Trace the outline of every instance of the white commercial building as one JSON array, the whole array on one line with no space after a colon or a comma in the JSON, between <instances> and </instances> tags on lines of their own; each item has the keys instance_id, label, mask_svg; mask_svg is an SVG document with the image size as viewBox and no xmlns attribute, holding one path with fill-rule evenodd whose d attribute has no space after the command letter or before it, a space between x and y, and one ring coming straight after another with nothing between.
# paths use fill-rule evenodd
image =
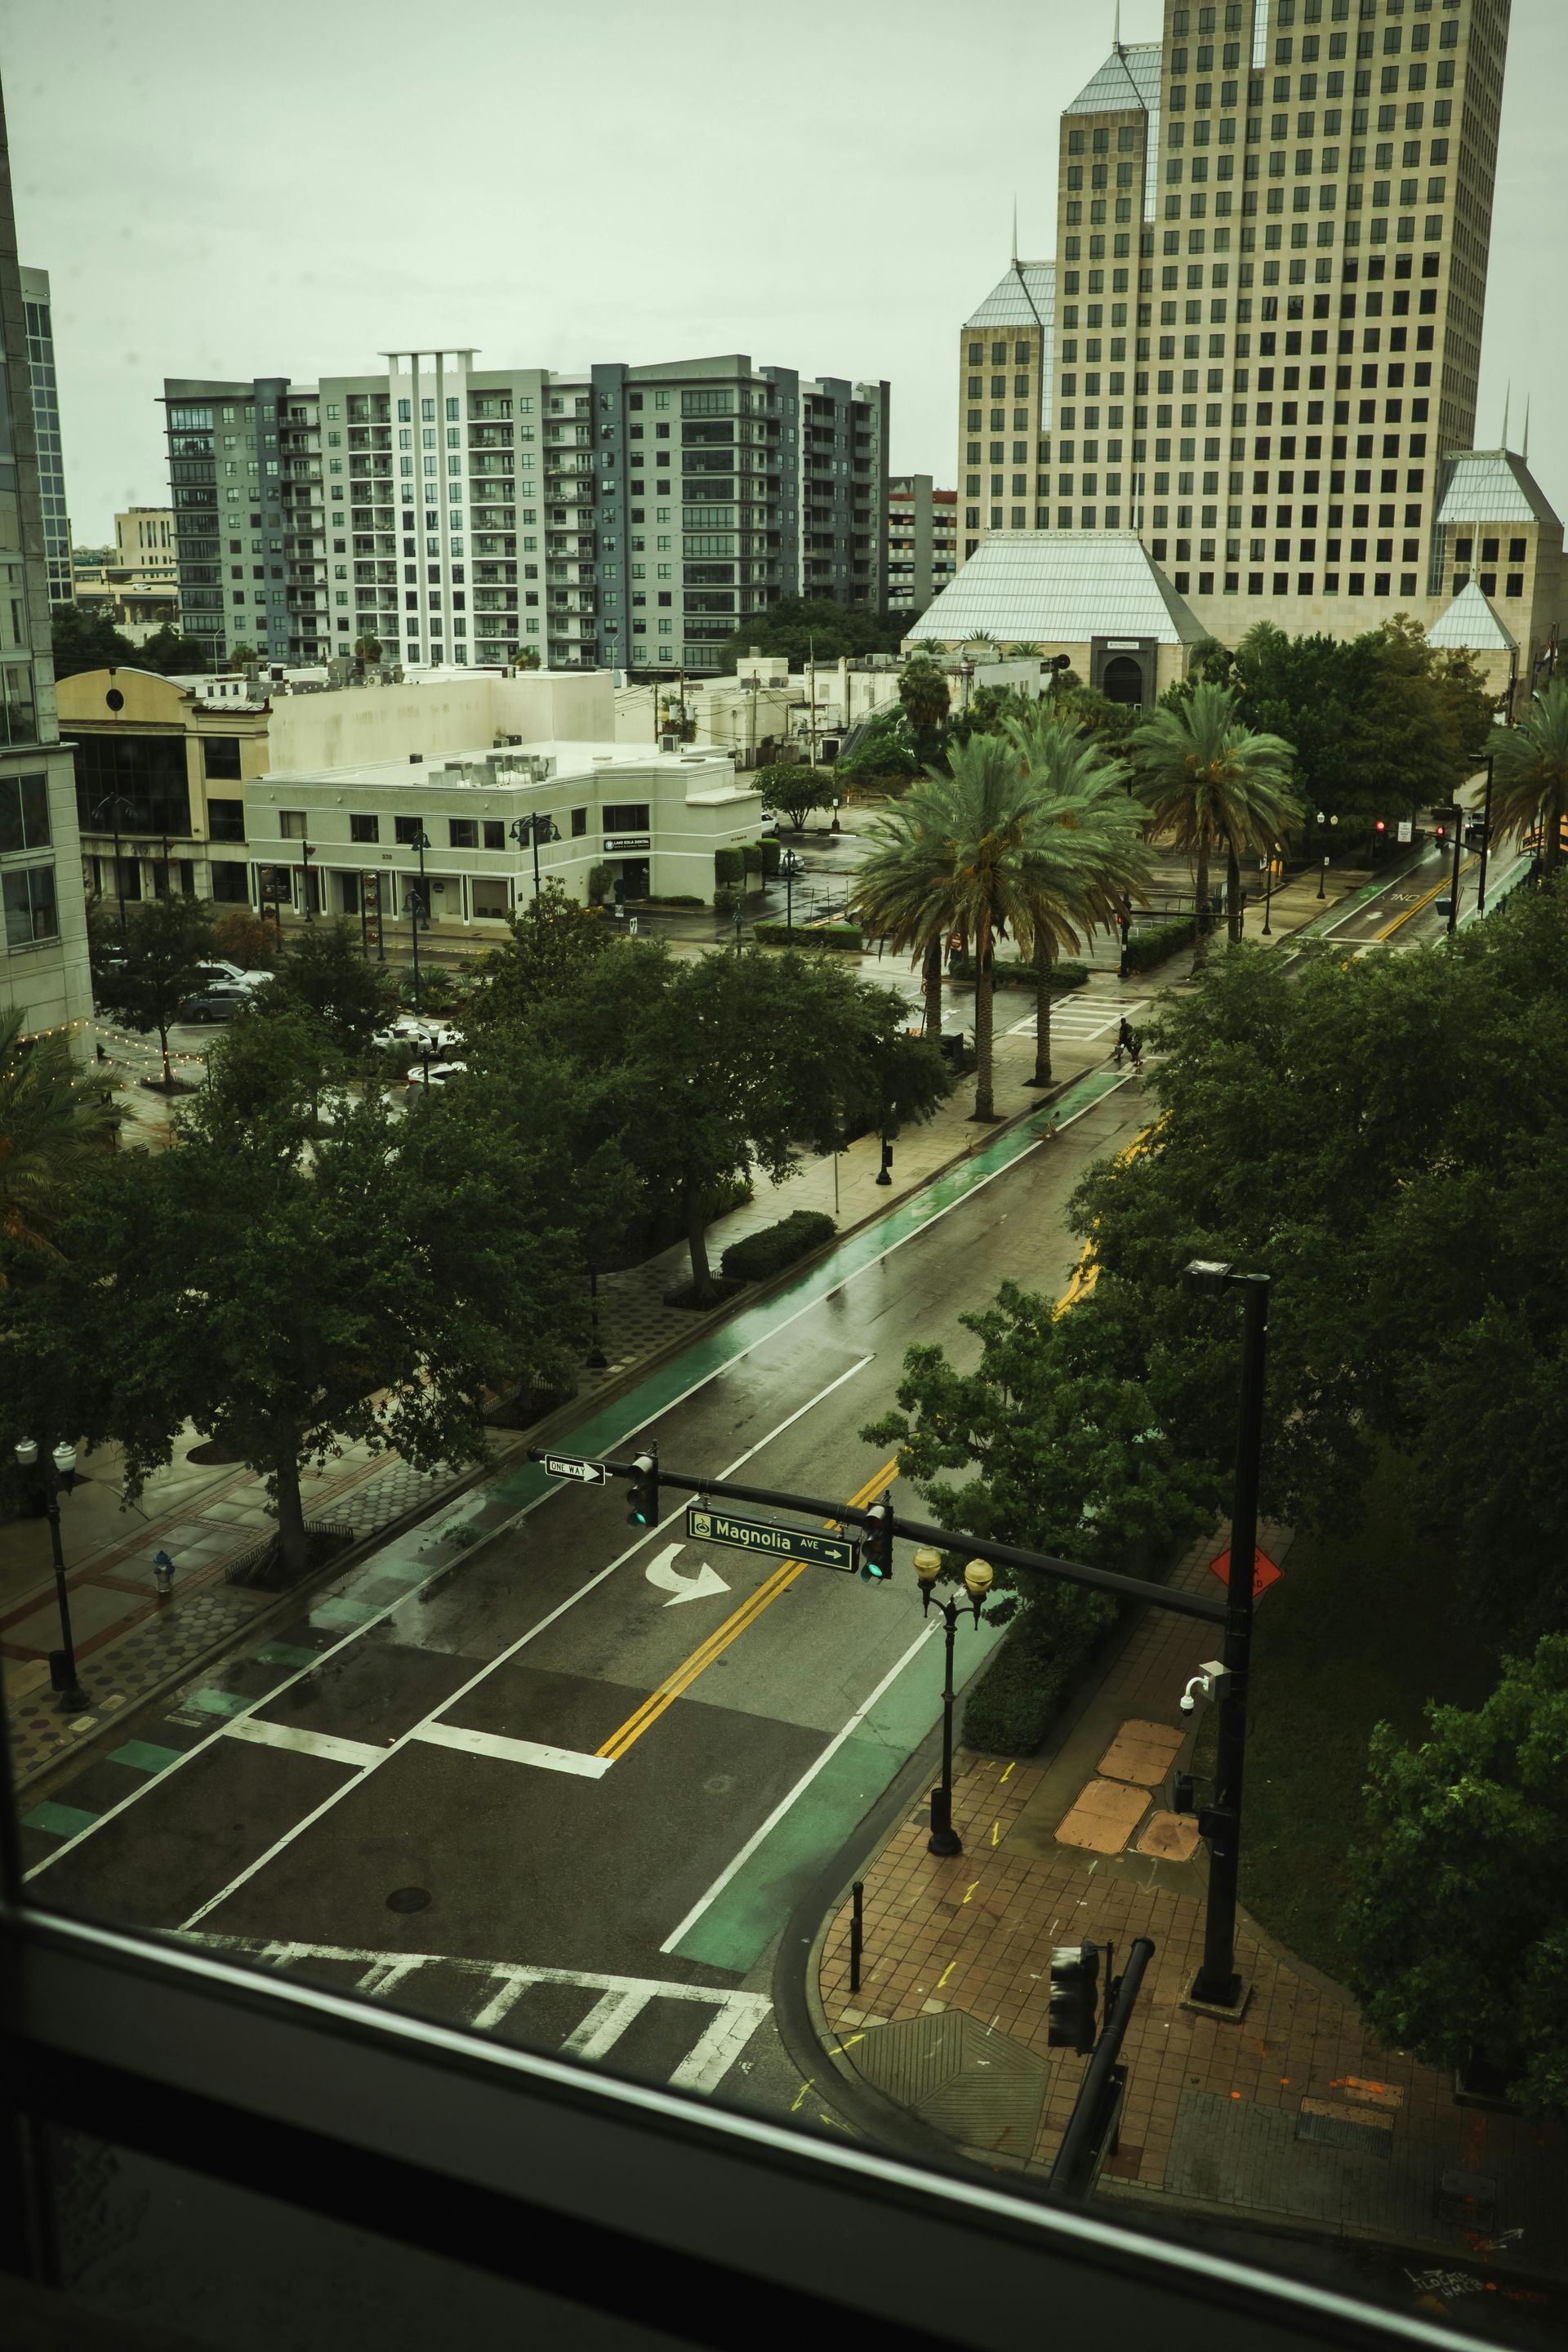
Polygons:
<instances>
[{"instance_id":1,"label":"white commercial building","mask_svg":"<svg viewBox=\"0 0 1568 2352\"><path fill-rule=\"evenodd\" d=\"M270 772L244 784L246 845L260 904L360 920L368 943L402 952L416 895L426 897L433 950L480 947L533 893L536 861L540 883L557 882L575 899L713 898L716 853L757 841L761 832L761 797L725 753L698 749L666 751L618 743L555 738L463 751L436 761L407 757Z\"/></svg>"}]
</instances>

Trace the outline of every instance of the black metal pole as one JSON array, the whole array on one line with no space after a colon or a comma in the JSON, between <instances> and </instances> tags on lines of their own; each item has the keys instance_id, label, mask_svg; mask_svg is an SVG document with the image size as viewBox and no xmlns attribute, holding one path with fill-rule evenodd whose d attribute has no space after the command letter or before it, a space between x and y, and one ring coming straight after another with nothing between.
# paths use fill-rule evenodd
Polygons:
<instances>
[{"instance_id":1,"label":"black metal pole","mask_svg":"<svg viewBox=\"0 0 1568 2352\"><path fill-rule=\"evenodd\" d=\"M1494 773L1494 755L1489 755L1486 764L1486 781L1482 821L1482 835L1479 855L1477 914L1479 919L1484 913L1489 847L1490 818Z\"/></svg>"},{"instance_id":2,"label":"black metal pole","mask_svg":"<svg viewBox=\"0 0 1568 2352\"><path fill-rule=\"evenodd\" d=\"M1267 857L1265 903L1262 937L1271 937L1270 916L1273 857L1274 854L1273 845L1269 845Z\"/></svg>"},{"instance_id":3,"label":"black metal pole","mask_svg":"<svg viewBox=\"0 0 1568 2352\"><path fill-rule=\"evenodd\" d=\"M852 1913L850 1933L850 1962L849 1989L853 1994L859 1991L863 1940L863 1882L858 1879L852 1885Z\"/></svg>"},{"instance_id":4,"label":"black metal pole","mask_svg":"<svg viewBox=\"0 0 1568 2352\"><path fill-rule=\"evenodd\" d=\"M57 1486L48 1496L46 1507L49 1526L64 1664L64 1677L60 1686L60 1706L63 1712L78 1713L89 1703L78 1680L61 1537L58 1491Z\"/></svg>"},{"instance_id":5,"label":"black metal pole","mask_svg":"<svg viewBox=\"0 0 1568 2352\"><path fill-rule=\"evenodd\" d=\"M1247 1688L1253 1622L1263 1403L1270 1277L1262 1274L1234 1276L1244 1291L1242 1361L1226 1621L1223 1651L1227 1684L1219 1703L1215 1805L1200 1821L1209 1843L1209 1871L1203 1961L1192 1989L1192 1999L1225 2007L1234 2006L1242 1990L1235 1960L1235 1928L1238 1878L1239 1838L1245 1766Z\"/></svg>"},{"instance_id":6,"label":"black metal pole","mask_svg":"<svg viewBox=\"0 0 1568 2352\"><path fill-rule=\"evenodd\" d=\"M1464 816L1462 809L1456 803L1453 813L1455 840L1449 909L1447 923L1447 935L1453 936L1457 929L1459 900L1460 873L1464 842Z\"/></svg>"},{"instance_id":7,"label":"black metal pole","mask_svg":"<svg viewBox=\"0 0 1568 2352\"><path fill-rule=\"evenodd\" d=\"M537 912L541 888L539 856L539 835L536 819L530 819L530 834L532 856L534 907Z\"/></svg>"},{"instance_id":8,"label":"black metal pole","mask_svg":"<svg viewBox=\"0 0 1568 2352\"><path fill-rule=\"evenodd\" d=\"M942 1604L944 1622L945 1671L942 1702L942 1784L931 1793L931 1827L927 1851L941 1856L954 1856L963 1851L962 1843L952 1825L952 1719L955 1696L953 1676L958 1601L950 1598Z\"/></svg>"},{"instance_id":9,"label":"black metal pole","mask_svg":"<svg viewBox=\"0 0 1568 2352\"><path fill-rule=\"evenodd\" d=\"M793 939L793 870L786 866L784 872L786 893L786 939Z\"/></svg>"},{"instance_id":10,"label":"black metal pole","mask_svg":"<svg viewBox=\"0 0 1568 2352\"><path fill-rule=\"evenodd\" d=\"M1058 2193L1083 2196L1091 2189L1107 2134L1114 2131L1114 2108L1120 2105L1121 2084L1115 2081L1120 2051L1133 2012L1142 1980L1156 1948L1150 1938L1139 1936L1131 1944L1124 1974L1115 1982L1114 1997L1049 2176L1048 2187Z\"/></svg>"}]
</instances>

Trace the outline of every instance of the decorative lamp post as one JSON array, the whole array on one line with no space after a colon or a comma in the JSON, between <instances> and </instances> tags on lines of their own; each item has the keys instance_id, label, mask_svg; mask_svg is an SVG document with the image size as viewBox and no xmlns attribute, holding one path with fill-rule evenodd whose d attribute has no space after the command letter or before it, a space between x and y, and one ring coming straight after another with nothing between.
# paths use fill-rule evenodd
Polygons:
<instances>
[{"instance_id":1,"label":"decorative lamp post","mask_svg":"<svg viewBox=\"0 0 1568 2352\"><path fill-rule=\"evenodd\" d=\"M1262 928L1262 937L1271 937L1270 911L1275 857L1280 845L1272 842L1268 845L1266 856L1266 880L1264 919Z\"/></svg>"},{"instance_id":2,"label":"decorative lamp post","mask_svg":"<svg viewBox=\"0 0 1568 2352\"><path fill-rule=\"evenodd\" d=\"M513 821L510 828L510 835L520 847L531 846L532 858L533 898L536 908L541 894L540 844L558 841L561 836L552 818L548 813L535 812Z\"/></svg>"},{"instance_id":3,"label":"decorative lamp post","mask_svg":"<svg viewBox=\"0 0 1568 2352\"><path fill-rule=\"evenodd\" d=\"M842 832L839 816L840 798L836 796L831 799L832 820L830 829L831 834L838 835Z\"/></svg>"},{"instance_id":4,"label":"decorative lamp post","mask_svg":"<svg viewBox=\"0 0 1568 2352\"><path fill-rule=\"evenodd\" d=\"M60 1531L59 1495L74 1486L76 1447L64 1440L52 1450L53 1476L41 1473L46 1515L48 1520L62 1647L49 1655L51 1685L59 1692L61 1711L69 1714L80 1713L89 1703L78 1679ZM37 1467L39 1449L37 1440L26 1437L15 1443L15 1456L21 1469L30 1471Z\"/></svg>"},{"instance_id":5,"label":"decorative lamp post","mask_svg":"<svg viewBox=\"0 0 1568 2352\"><path fill-rule=\"evenodd\" d=\"M1331 827L1338 826L1338 814L1329 814L1319 809L1316 813L1315 820L1318 830L1317 837L1320 854L1320 879L1317 898L1321 901L1326 896L1326 876L1330 861L1329 854L1321 851L1322 830L1325 826Z\"/></svg>"},{"instance_id":6,"label":"decorative lamp post","mask_svg":"<svg viewBox=\"0 0 1568 2352\"><path fill-rule=\"evenodd\" d=\"M946 1858L960 1853L963 1848L952 1822L952 1724L954 1699L953 1673L955 1635L961 1602L955 1594L938 1603L943 1618L945 1663L943 1696L942 1780L931 1792L929 1852ZM941 1571L943 1555L935 1549L922 1547L913 1553L913 1565L920 1587L923 1613L929 1615L936 1580ZM990 1562L973 1559L964 1569L963 1580L976 1627L994 1575Z\"/></svg>"}]
</instances>

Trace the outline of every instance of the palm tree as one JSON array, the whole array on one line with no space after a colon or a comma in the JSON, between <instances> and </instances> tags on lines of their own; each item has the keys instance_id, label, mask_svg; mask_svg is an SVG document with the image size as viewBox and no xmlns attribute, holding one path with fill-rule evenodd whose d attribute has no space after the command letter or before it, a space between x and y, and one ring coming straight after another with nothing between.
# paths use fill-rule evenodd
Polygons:
<instances>
[{"instance_id":1,"label":"palm tree","mask_svg":"<svg viewBox=\"0 0 1568 2352\"><path fill-rule=\"evenodd\" d=\"M1004 726L1036 799L1036 817L1024 855L1033 911L1029 945L1037 973L1036 1066L1031 1084L1040 1087L1052 1082L1052 971L1062 948L1079 949L1082 930L1114 923L1132 897L1145 894L1151 862L1140 810L1128 796L1129 771L1078 723L1058 718L1048 704L1040 703L1026 717L1010 719Z\"/></svg>"},{"instance_id":2,"label":"palm tree","mask_svg":"<svg viewBox=\"0 0 1568 2352\"><path fill-rule=\"evenodd\" d=\"M28 1248L53 1254L50 1234L68 1203L71 1182L91 1154L108 1144L115 1117L100 1084L89 1082L75 1063L65 1037L47 1034L26 1046L23 1041L23 1015L17 1008L0 1011L0 1234Z\"/></svg>"},{"instance_id":3,"label":"palm tree","mask_svg":"<svg viewBox=\"0 0 1568 2352\"><path fill-rule=\"evenodd\" d=\"M1513 728L1500 731L1494 752L1493 815L1500 836L1524 836L1541 828L1542 875L1552 877L1560 863L1562 826L1568 816L1568 681L1555 680L1531 698L1530 709Z\"/></svg>"},{"instance_id":4,"label":"palm tree","mask_svg":"<svg viewBox=\"0 0 1568 2352\"><path fill-rule=\"evenodd\" d=\"M1290 786L1294 751L1282 738L1248 729L1237 718L1237 697L1231 688L1200 680L1178 706L1160 708L1132 733L1131 744L1138 769L1137 790L1149 805L1154 828L1169 835L1177 849L1193 857L1197 913L1194 969L1207 962L1210 859L1218 851L1226 856L1230 940L1240 939L1240 857L1249 850L1262 849L1302 820L1305 810Z\"/></svg>"},{"instance_id":5,"label":"palm tree","mask_svg":"<svg viewBox=\"0 0 1568 2352\"><path fill-rule=\"evenodd\" d=\"M967 943L974 962L976 1091L974 1118L994 1119L993 1036L993 957L995 940L1008 933L1020 940L1033 937L1037 904L1026 871L1026 848L1035 824L1036 796L1021 770L1013 746L997 736L974 736L952 752L950 776L931 769L913 782L896 810L870 829L871 849L857 873L856 902L871 929L925 959L929 1033L940 1034L940 959L944 938L956 931Z\"/></svg>"}]
</instances>

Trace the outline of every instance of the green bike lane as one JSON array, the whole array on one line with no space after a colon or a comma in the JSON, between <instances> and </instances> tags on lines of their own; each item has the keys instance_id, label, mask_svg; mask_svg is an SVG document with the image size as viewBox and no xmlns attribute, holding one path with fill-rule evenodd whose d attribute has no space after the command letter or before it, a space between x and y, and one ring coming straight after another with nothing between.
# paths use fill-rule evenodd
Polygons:
<instances>
[{"instance_id":1,"label":"green bike lane","mask_svg":"<svg viewBox=\"0 0 1568 2352\"><path fill-rule=\"evenodd\" d=\"M318 1596L302 1620L178 1697L163 1719L126 1722L122 1740L26 1818L38 1897L112 1920L295 1948L382 1949L467 1968L489 1959L712 1984L753 1977L803 1888L903 1771L941 1716L942 1640L921 1619L906 1552L889 1588L816 1570L770 1599L765 1563L713 1549L727 1597L675 1607L648 1574L653 1554L684 1545L680 1521L628 1543L617 1490L566 1490L531 1465L485 1481ZM952 1335L957 1314L991 1296L1002 1273L1050 1288L1073 1255L1059 1209L1081 1169L1138 1121L1133 1097L1026 1167L1054 1130L1068 1134L1126 1081L1098 1071L740 1314L555 1437L563 1452L620 1454L640 1432L658 1434L667 1461L732 1475L814 1493L847 1496L887 1465L855 1433L887 1402L910 1341ZM604 1774L521 1769L483 1743L541 1741L590 1759L706 1641L721 1610L746 1622ZM387 1920L400 1878L436 1889L437 1903L420 1923ZM971 1679L1000 1636L963 1621L958 1679ZM701 1547L685 1547L673 1572L691 1577ZM408 1980L410 2005L421 2006L429 1972Z\"/></svg>"}]
</instances>

